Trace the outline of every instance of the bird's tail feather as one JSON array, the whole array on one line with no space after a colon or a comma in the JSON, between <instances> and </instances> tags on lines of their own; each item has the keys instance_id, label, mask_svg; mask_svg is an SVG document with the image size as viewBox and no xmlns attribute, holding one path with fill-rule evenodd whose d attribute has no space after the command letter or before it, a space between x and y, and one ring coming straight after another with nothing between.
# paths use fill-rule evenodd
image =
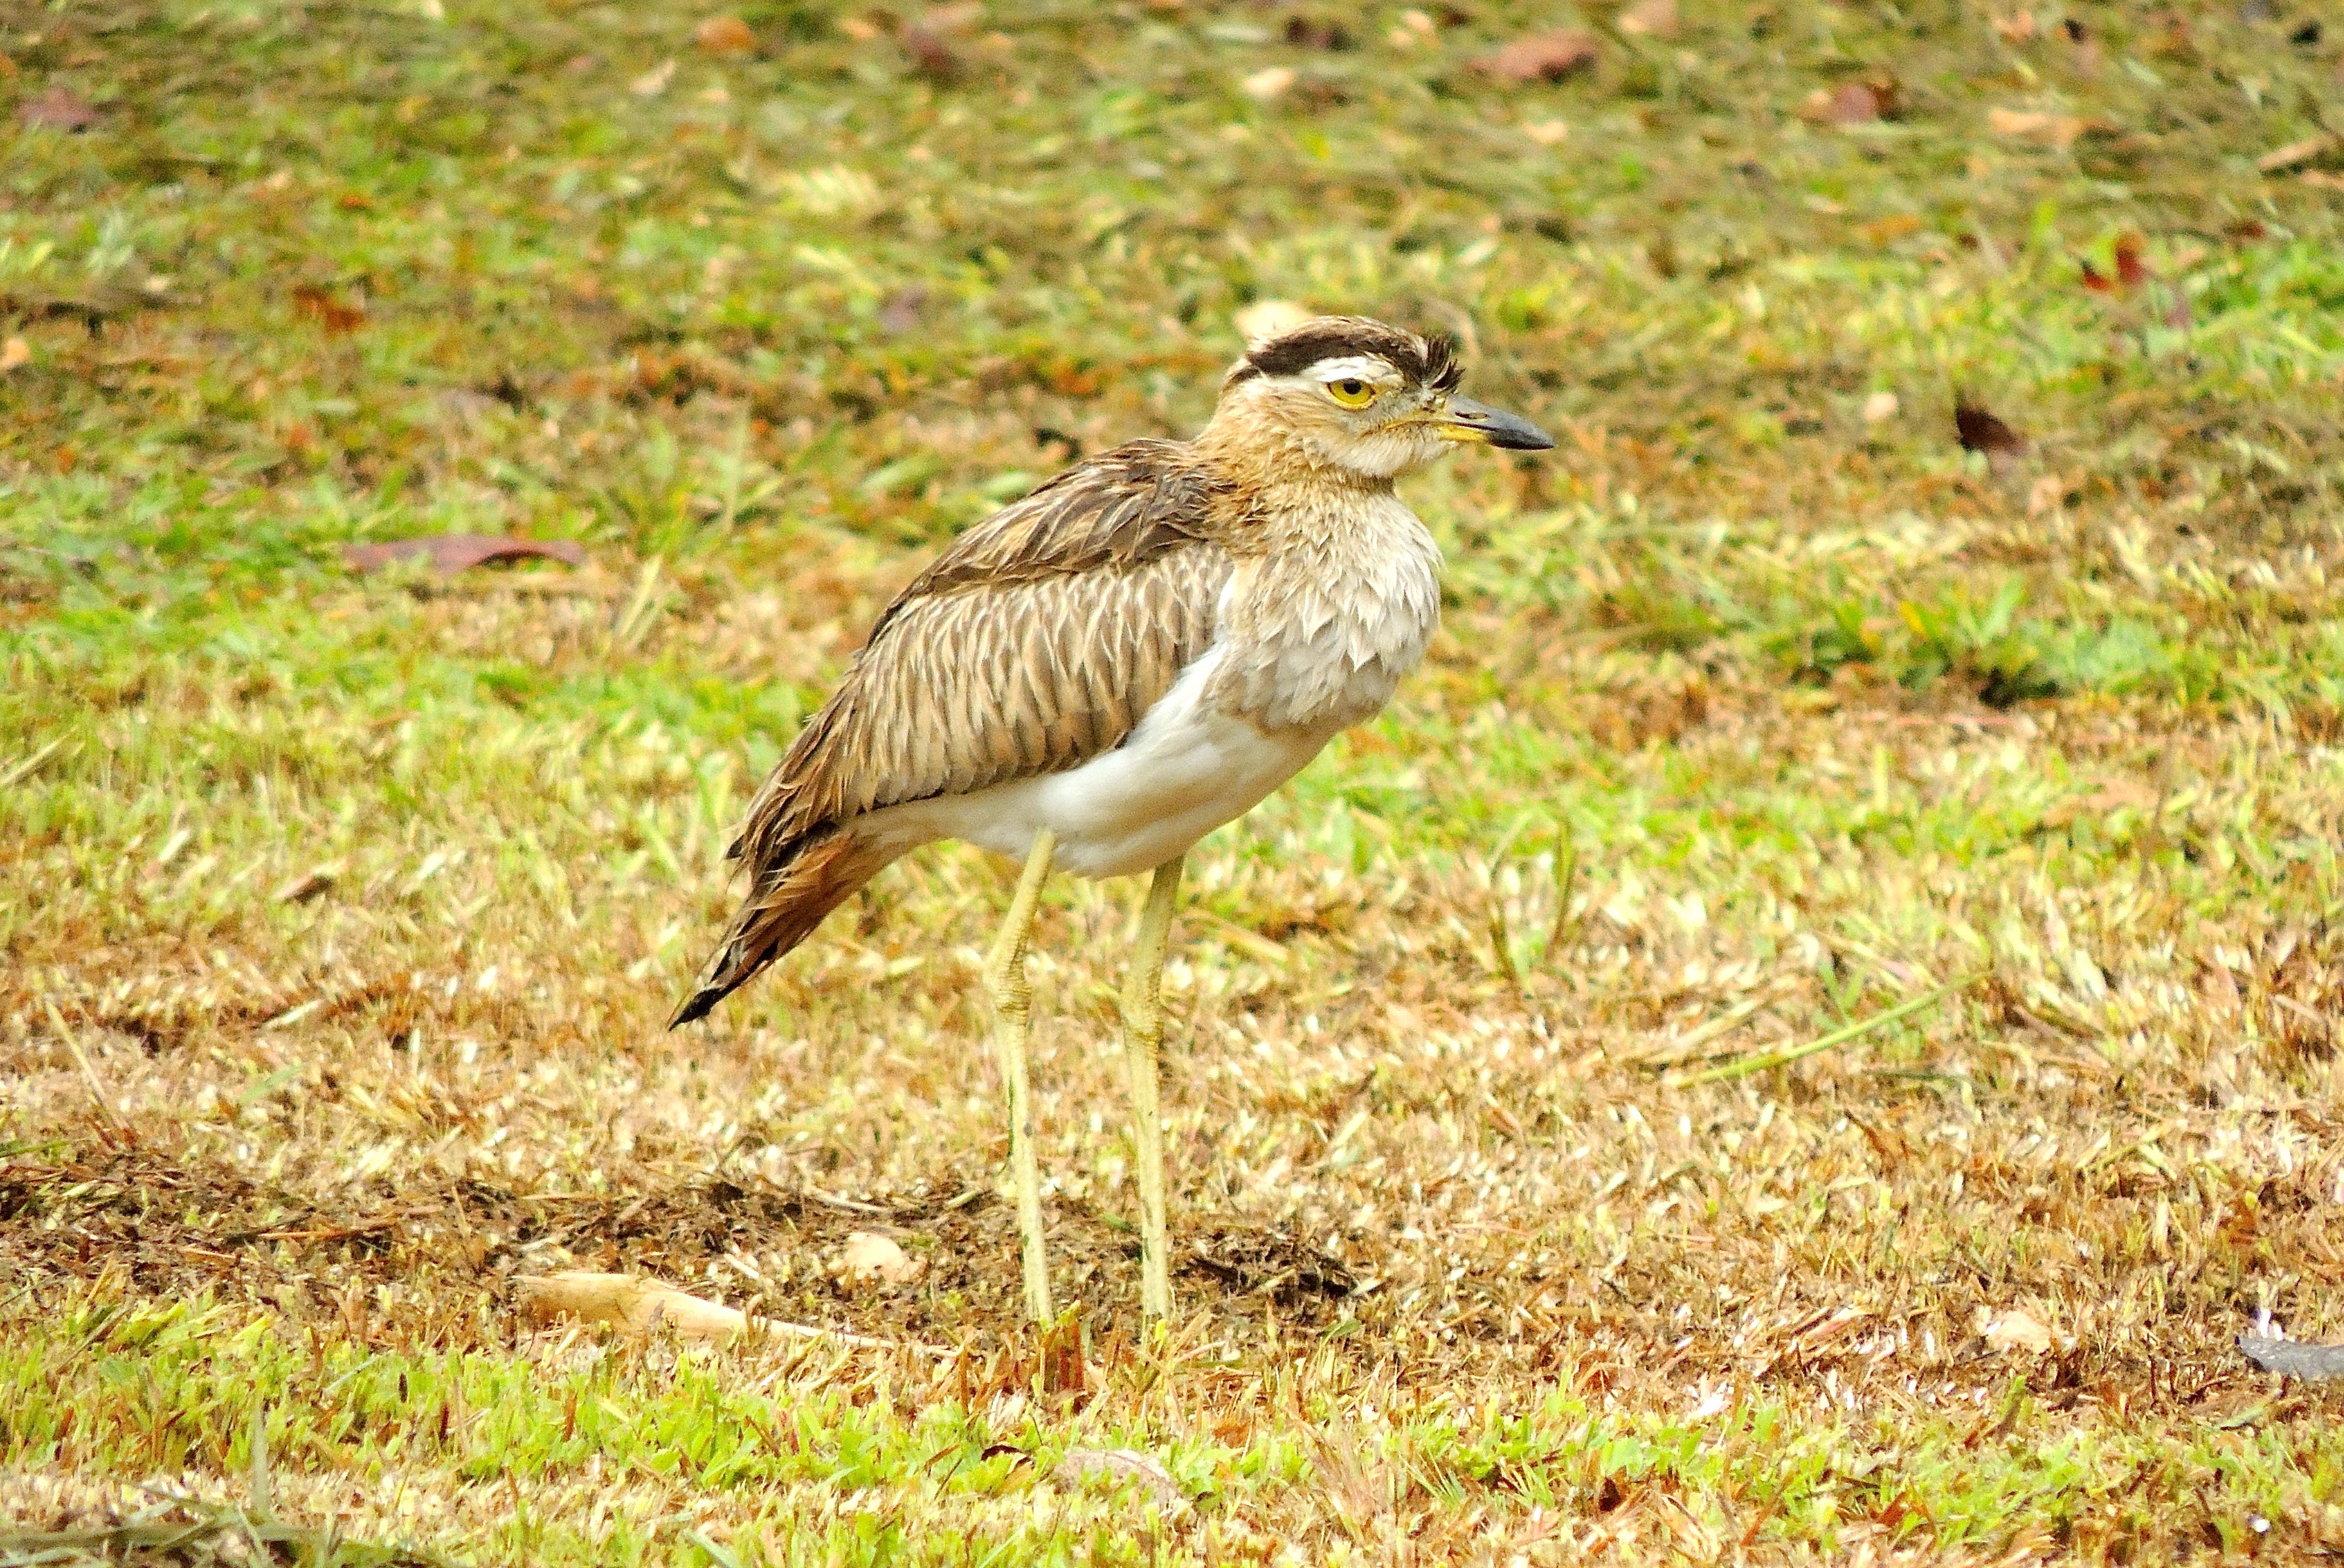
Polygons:
<instances>
[{"instance_id":1,"label":"bird's tail feather","mask_svg":"<svg viewBox=\"0 0 2344 1568\"><path fill-rule=\"evenodd\" d=\"M690 992L668 1022L671 1030L705 1016L718 1002L773 961L799 945L833 909L860 888L894 858L850 830L833 828L810 835L777 863L761 869L751 891Z\"/></svg>"}]
</instances>

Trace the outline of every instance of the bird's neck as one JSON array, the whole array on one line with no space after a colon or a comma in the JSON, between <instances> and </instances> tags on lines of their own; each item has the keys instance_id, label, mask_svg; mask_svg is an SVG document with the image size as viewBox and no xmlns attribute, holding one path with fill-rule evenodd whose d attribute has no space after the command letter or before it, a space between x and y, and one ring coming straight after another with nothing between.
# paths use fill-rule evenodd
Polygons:
<instances>
[{"instance_id":1,"label":"bird's neck","mask_svg":"<svg viewBox=\"0 0 2344 1568\"><path fill-rule=\"evenodd\" d=\"M1367 504L1394 492L1392 477L1368 474L1336 464L1301 440L1252 420L1227 418L1225 410L1207 425L1190 446L1199 461L1268 512L1292 514Z\"/></svg>"}]
</instances>

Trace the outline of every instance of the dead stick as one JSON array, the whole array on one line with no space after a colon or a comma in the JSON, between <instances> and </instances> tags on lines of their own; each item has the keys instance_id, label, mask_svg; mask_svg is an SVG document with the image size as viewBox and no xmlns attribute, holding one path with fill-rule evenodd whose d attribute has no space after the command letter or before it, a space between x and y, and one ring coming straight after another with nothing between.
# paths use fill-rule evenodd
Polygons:
<instances>
[{"instance_id":1,"label":"dead stick","mask_svg":"<svg viewBox=\"0 0 2344 1568\"><path fill-rule=\"evenodd\" d=\"M658 1281L605 1272L565 1271L516 1280L517 1301L526 1314L542 1321L565 1316L593 1323L604 1323L645 1335L663 1326L690 1340L725 1341L749 1334L833 1342L861 1349L910 1351L934 1357L949 1357L954 1351L914 1342L898 1341L747 1315L734 1309L691 1295Z\"/></svg>"}]
</instances>

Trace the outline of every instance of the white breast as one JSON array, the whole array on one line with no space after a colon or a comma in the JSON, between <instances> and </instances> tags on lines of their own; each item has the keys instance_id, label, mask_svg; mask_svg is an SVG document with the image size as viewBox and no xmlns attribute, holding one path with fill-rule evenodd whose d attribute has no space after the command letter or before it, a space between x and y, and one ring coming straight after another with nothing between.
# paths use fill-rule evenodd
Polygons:
<instances>
[{"instance_id":1,"label":"white breast","mask_svg":"<svg viewBox=\"0 0 2344 1568\"><path fill-rule=\"evenodd\" d=\"M1306 765L1335 732L1334 728L1266 732L1247 719L1208 707L1201 699L1228 653L1223 644L1191 664L1123 745L1068 771L1006 783L964 796L941 798L887 808L861 820L902 849L935 838L960 838L1015 859L1026 855L1038 829L1049 826L1058 838L1057 864L1078 874L1102 878L1147 870L1184 852L1207 833L1242 815Z\"/></svg>"}]
</instances>

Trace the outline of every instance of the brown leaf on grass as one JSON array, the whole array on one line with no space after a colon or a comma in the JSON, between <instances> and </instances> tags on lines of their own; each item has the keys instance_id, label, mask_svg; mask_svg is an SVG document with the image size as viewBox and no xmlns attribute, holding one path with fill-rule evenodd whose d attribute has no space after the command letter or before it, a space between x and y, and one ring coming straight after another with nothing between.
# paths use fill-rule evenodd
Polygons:
<instances>
[{"instance_id":1,"label":"brown leaf on grass","mask_svg":"<svg viewBox=\"0 0 2344 1568\"><path fill-rule=\"evenodd\" d=\"M834 1269L841 1280L851 1286L899 1285L914 1282L924 1272L924 1264L908 1257L897 1242L877 1232L857 1231L849 1235L836 1260Z\"/></svg>"},{"instance_id":2,"label":"brown leaf on grass","mask_svg":"<svg viewBox=\"0 0 2344 1568\"><path fill-rule=\"evenodd\" d=\"M1615 20L1616 28L1624 35L1667 39L1674 39L1682 29L1677 0L1636 0L1620 13Z\"/></svg>"},{"instance_id":3,"label":"brown leaf on grass","mask_svg":"<svg viewBox=\"0 0 2344 1568\"><path fill-rule=\"evenodd\" d=\"M694 29L694 40L703 50L719 55L747 54L754 51L757 42L754 33L742 18L736 15L725 14L704 18Z\"/></svg>"},{"instance_id":4,"label":"brown leaf on grass","mask_svg":"<svg viewBox=\"0 0 2344 1568\"><path fill-rule=\"evenodd\" d=\"M1270 298L1257 301L1238 310L1232 318L1249 347L1292 329L1316 314L1305 306L1286 299Z\"/></svg>"},{"instance_id":5,"label":"brown leaf on grass","mask_svg":"<svg viewBox=\"0 0 2344 1568\"><path fill-rule=\"evenodd\" d=\"M2023 1309L2014 1309L2001 1313L1989 1315L1981 1311L1980 1335L1990 1348L2004 1352L2019 1352L2034 1355L2048 1354L2054 1344L2052 1330Z\"/></svg>"},{"instance_id":6,"label":"brown leaf on grass","mask_svg":"<svg viewBox=\"0 0 2344 1568\"><path fill-rule=\"evenodd\" d=\"M2099 45L2084 23L2074 17L2068 17L2062 22L2062 31L2073 47L2072 62L2078 74L2088 76L2096 73L2098 68L2101 52Z\"/></svg>"},{"instance_id":7,"label":"brown leaf on grass","mask_svg":"<svg viewBox=\"0 0 2344 1568\"><path fill-rule=\"evenodd\" d=\"M274 895L274 901L281 903L307 904L321 897L335 886L341 868L338 861L312 868L278 889Z\"/></svg>"},{"instance_id":8,"label":"brown leaf on grass","mask_svg":"<svg viewBox=\"0 0 2344 1568\"><path fill-rule=\"evenodd\" d=\"M587 558L583 549L573 542L560 540L546 541L472 534L449 534L344 547L344 558L352 570L372 570L401 559L427 558L433 570L449 577L480 565L537 558L556 559L574 567L584 566Z\"/></svg>"},{"instance_id":9,"label":"brown leaf on grass","mask_svg":"<svg viewBox=\"0 0 2344 1568\"><path fill-rule=\"evenodd\" d=\"M2037 34L2037 24L2033 13L2023 10L2008 16L1994 18L1992 24L1997 34L2008 44L2015 45L2032 40Z\"/></svg>"},{"instance_id":10,"label":"brown leaf on grass","mask_svg":"<svg viewBox=\"0 0 2344 1568\"><path fill-rule=\"evenodd\" d=\"M1847 126L1892 117L1898 106L1894 84L1866 80L1844 83L1834 88L1815 90L1803 102L1798 114L1811 123Z\"/></svg>"},{"instance_id":11,"label":"brown leaf on grass","mask_svg":"<svg viewBox=\"0 0 2344 1568\"><path fill-rule=\"evenodd\" d=\"M2257 160L2257 168L2265 174L2283 172L2310 162L2339 146L2339 138L2323 132L2276 148Z\"/></svg>"},{"instance_id":12,"label":"brown leaf on grass","mask_svg":"<svg viewBox=\"0 0 2344 1568\"><path fill-rule=\"evenodd\" d=\"M1298 74L1291 66L1273 65L1247 75L1239 82L1240 91L1258 102L1269 103L1283 95L1294 86L1298 79Z\"/></svg>"},{"instance_id":13,"label":"brown leaf on grass","mask_svg":"<svg viewBox=\"0 0 2344 1568\"><path fill-rule=\"evenodd\" d=\"M2086 134L2110 134L2117 128L2107 122L2074 116L1994 107L1988 110L1988 128L1995 136L2030 141L2065 150Z\"/></svg>"},{"instance_id":14,"label":"brown leaf on grass","mask_svg":"<svg viewBox=\"0 0 2344 1568\"><path fill-rule=\"evenodd\" d=\"M12 371L30 362L32 356L28 344L22 337L12 336L0 342L0 375Z\"/></svg>"},{"instance_id":15,"label":"brown leaf on grass","mask_svg":"<svg viewBox=\"0 0 2344 1568\"><path fill-rule=\"evenodd\" d=\"M1084 1394L1092 1389L1090 1372L1082 1353L1083 1326L1078 1317L1070 1316L1045 1330L1041 1351L1041 1380L1045 1394Z\"/></svg>"},{"instance_id":16,"label":"brown leaf on grass","mask_svg":"<svg viewBox=\"0 0 2344 1568\"><path fill-rule=\"evenodd\" d=\"M2156 276L2146 265L2143 256L2145 241L2137 233L2127 233L2117 240L2114 249L2117 282L2121 286L2127 289L2138 286Z\"/></svg>"},{"instance_id":17,"label":"brown leaf on grass","mask_svg":"<svg viewBox=\"0 0 2344 1568\"><path fill-rule=\"evenodd\" d=\"M1500 82L1525 85L1536 82L1556 82L1594 65L1600 56L1600 44L1591 34L1567 27L1521 37L1470 62L1470 68Z\"/></svg>"},{"instance_id":18,"label":"brown leaf on grass","mask_svg":"<svg viewBox=\"0 0 2344 1568\"><path fill-rule=\"evenodd\" d=\"M1130 1447L1107 1450L1076 1447L1067 1450L1053 1469L1053 1478L1062 1485L1077 1486L1092 1477L1106 1477L1112 1483L1137 1483L1168 1507L1187 1504L1187 1499L1165 1465L1153 1456Z\"/></svg>"},{"instance_id":19,"label":"brown leaf on grass","mask_svg":"<svg viewBox=\"0 0 2344 1568\"><path fill-rule=\"evenodd\" d=\"M1355 45L1351 35L1339 21L1322 16L1297 15L1288 17L1283 29L1283 39L1288 45L1328 51L1348 50Z\"/></svg>"},{"instance_id":20,"label":"brown leaf on grass","mask_svg":"<svg viewBox=\"0 0 2344 1568\"><path fill-rule=\"evenodd\" d=\"M938 28L924 24L906 24L898 30L897 41L909 61L921 75L939 85L948 85L957 82L964 73L963 62Z\"/></svg>"},{"instance_id":21,"label":"brown leaf on grass","mask_svg":"<svg viewBox=\"0 0 2344 1568\"><path fill-rule=\"evenodd\" d=\"M26 99L18 107L18 117L26 126L60 130L71 133L85 131L98 122L101 113L87 101L64 85L57 85L36 96Z\"/></svg>"},{"instance_id":22,"label":"brown leaf on grass","mask_svg":"<svg viewBox=\"0 0 2344 1568\"><path fill-rule=\"evenodd\" d=\"M338 299L331 291L317 285L300 285L292 289L292 298L298 312L318 321L329 334L341 335L354 331L366 321L367 316L363 304L354 304Z\"/></svg>"},{"instance_id":23,"label":"brown leaf on grass","mask_svg":"<svg viewBox=\"0 0 2344 1568\"><path fill-rule=\"evenodd\" d=\"M916 330L922 324L923 314L928 302L928 293L924 287L915 285L895 289L883 301L876 315L878 325L890 336L900 336Z\"/></svg>"},{"instance_id":24,"label":"brown leaf on grass","mask_svg":"<svg viewBox=\"0 0 2344 1568\"><path fill-rule=\"evenodd\" d=\"M1955 417L1958 440L1964 450L1984 452L1991 457L2014 456L2026 451L2027 442L2009 424L1982 406L1960 398L1955 405Z\"/></svg>"}]
</instances>

